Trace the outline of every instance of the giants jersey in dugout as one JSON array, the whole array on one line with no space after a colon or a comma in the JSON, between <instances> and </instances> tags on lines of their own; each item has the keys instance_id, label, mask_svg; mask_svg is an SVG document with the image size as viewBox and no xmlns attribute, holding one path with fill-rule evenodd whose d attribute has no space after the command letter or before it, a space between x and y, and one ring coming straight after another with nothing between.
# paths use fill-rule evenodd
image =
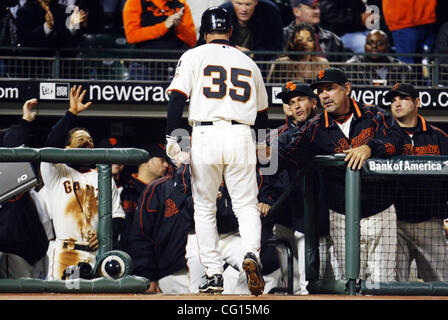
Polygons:
<instances>
[{"instance_id":1,"label":"giants jersey in dugout","mask_svg":"<svg viewBox=\"0 0 448 320\"><path fill-rule=\"evenodd\" d=\"M55 235L58 240L67 239L76 240L77 243L87 245L87 235L89 231L96 231L98 224L98 175L97 171L93 170L83 173L76 170L64 164L52 164L43 162L41 165L41 172L44 183L48 188L49 202L49 212L54 225ZM112 178L112 218L124 218L124 213L120 203L119 195L115 183Z\"/></svg>"},{"instance_id":2,"label":"giants jersey in dugout","mask_svg":"<svg viewBox=\"0 0 448 320\"><path fill-rule=\"evenodd\" d=\"M184 53L179 60L174 78L167 91L177 91L182 93L190 99L188 120L191 126L197 121L233 120L248 125L253 125L258 111L262 111L268 107L267 93L260 70L253 60L236 48L223 41L214 41L189 50ZM259 93L253 95L254 90Z\"/></svg>"}]
</instances>

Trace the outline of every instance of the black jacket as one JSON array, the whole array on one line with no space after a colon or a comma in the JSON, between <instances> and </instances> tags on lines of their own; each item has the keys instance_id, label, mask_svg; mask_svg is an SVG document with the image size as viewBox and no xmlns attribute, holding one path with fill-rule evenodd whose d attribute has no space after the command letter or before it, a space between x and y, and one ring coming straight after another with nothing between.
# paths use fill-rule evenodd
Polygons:
<instances>
[{"instance_id":1,"label":"black jacket","mask_svg":"<svg viewBox=\"0 0 448 320\"><path fill-rule=\"evenodd\" d=\"M37 210L31 197L28 191L0 205L0 252L16 254L26 260L30 265L34 263L44 256L48 248L48 239L39 217ZM4 135L3 147L11 147L28 146L32 125L31 123L21 119L18 124L11 126Z\"/></svg>"},{"instance_id":2,"label":"black jacket","mask_svg":"<svg viewBox=\"0 0 448 320\"><path fill-rule=\"evenodd\" d=\"M366 10L366 6L362 0L320 0L321 16L321 21L320 25L324 28L329 30L340 36L344 35L345 33L349 33L368 30L362 23L361 16Z\"/></svg>"},{"instance_id":3,"label":"black jacket","mask_svg":"<svg viewBox=\"0 0 448 320\"><path fill-rule=\"evenodd\" d=\"M299 167L308 162L314 155L331 155L341 153L345 150L367 144L371 149L372 153L371 157L383 157L401 154L403 146L403 139L398 125L392 116L384 113L374 106L363 105L351 99L351 108L353 116L349 135L350 139L347 139L331 115L325 111L311 119L299 130L293 133L291 139L286 147L279 146L279 157L292 164ZM378 213L389 207L393 202L391 185L379 185L376 181L369 182L362 180L361 207L361 214L362 218ZM322 169L325 181L324 188L330 208L340 213L345 213L345 170ZM384 200L380 202L375 197L380 193Z\"/></svg>"},{"instance_id":4,"label":"black jacket","mask_svg":"<svg viewBox=\"0 0 448 320\"><path fill-rule=\"evenodd\" d=\"M283 25L279 10L276 4L267 0L258 0L258 3L248 25L253 35L252 46L249 50L266 51L282 51L283 45L283 35L282 31ZM235 41L236 35L238 32L239 27L236 15L231 0L222 4L220 7L225 9L230 13L232 22L233 30L231 42L238 45ZM257 55L257 59L272 58L276 55Z\"/></svg>"},{"instance_id":5,"label":"black jacket","mask_svg":"<svg viewBox=\"0 0 448 320\"><path fill-rule=\"evenodd\" d=\"M304 224L303 175L301 177L299 182L294 179L299 169L288 167L290 168L281 169L274 175L270 177L275 199L277 202L284 192L286 192L290 185L295 182L295 186L283 204L274 214L273 220L277 223L292 227L299 232L304 233L305 228ZM316 180L314 193L317 197L317 210L319 217L319 235L325 235L329 233L329 214L328 205L323 194L321 185L322 175L320 170L316 170ZM286 147L294 132L298 131L305 123L295 124L290 118L286 118L285 124L277 128L277 136L269 136L269 145L275 138L278 142L279 146Z\"/></svg>"},{"instance_id":6,"label":"black jacket","mask_svg":"<svg viewBox=\"0 0 448 320\"><path fill-rule=\"evenodd\" d=\"M123 209L125 213L125 226L123 231L117 244L117 249L129 252L129 245L128 241L130 233L131 232L136 210L140 197L145 189L147 185L138 179L132 174L127 183L124 184L123 189L120 194L120 198Z\"/></svg>"},{"instance_id":7,"label":"black jacket","mask_svg":"<svg viewBox=\"0 0 448 320\"><path fill-rule=\"evenodd\" d=\"M189 179L189 166L183 165L178 170L175 176L166 176L158 179L147 185L139 201L129 238L130 254L134 264L134 274L156 281L179 270L186 268L185 250L188 232L192 229L193 223L192 219L193 203L191 196L191 185Z\"/></svg>"},{"instance_id":8,"label":"black jacket","mask_svg":"<svg viewBox=\"0 0 448 320\"><path fill-rule=\"evenodd\" d=\"M437 180L403 176L396 180L395 204L398 220L414 223L425 221L433 217L441 218L443 219L448 217L448 182ZM416 156L429 155L448 155L448 135L440 129L432 125L427 123L423 117L418 116L418 122L416 130L411 137L407 128L401 128L404 140L403 155L412 155Z\"/></svg>"},{"instance_id":9,"label":"black jacket","mask_svg":"<svg viewBox=\"0 0 448 320\"><path fill-rule=\"evenodd\" d=\"M28 47L53 48L64 48L76 46L79 43L81 34L79 29L73 34L69 31L66 25L66 22L71 13L66 6L59 4L55 1L52 0L49 7L54 19L54 24L52 32L48 35L45 35L44 28L45 18L46 12L37 1L27 1L27 3L17 11L17 31L18 41L21 46Z\"/></svg>"}]
</instances>

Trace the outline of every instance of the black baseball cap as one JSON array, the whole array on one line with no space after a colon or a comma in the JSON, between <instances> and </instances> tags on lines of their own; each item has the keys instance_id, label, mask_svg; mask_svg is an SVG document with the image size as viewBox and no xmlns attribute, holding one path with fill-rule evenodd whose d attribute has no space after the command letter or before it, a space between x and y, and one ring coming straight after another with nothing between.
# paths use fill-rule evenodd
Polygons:
<instances>
[{"instance_id":1,"label":"black baseball cap","mask_svg":"<svg viewBox=\"0 0 448 320\"><path fill-rule=\"evenodd\" d=\"M291 8L294 8L300 5L301 4L308 5L308 6L310 5L318 2L318 0L290 0L290 4Z\"/></svg>"},{"instance_id":2,"label":"black baseball cap","mask_svg":"<svg viewBox=\"0 0 448 320\"><path fill-rule=\"evenodd\" d=\"M313 98L317 98L313 92L310 88L309 85L299 81L289 81L282 87L282 91L275 96L280 99L282 99L283 104L288 104L290 99L295 96L302 95L308 96Z\"/></svg>"},{"instance_id":3,"label":"black baseball cap","mask_svg":"<svg viewBox=\"0 0 448 320\"><path fill-rule=\"evenodd\" d=\"M122 142L119 138L115 137L106 137L102 139L101 139L99 143L95 146L98 148L122 148L123 146Z\"/></svg>"},{"instance_id":4,"label":"black baseball cap","mask_svg":"<svg viewBox=\"0 0 448 320\"><path fill-rule=\"evenodd\" d=\"M157 157L166 158L167 156L164 148L162 144L154 143L151 143L144 145L140 148L143 149L149 153L149 159L153 157Z\"/></svg>"},{"instance_id":5,"label":"black baseball cap","mask_svg":"<svg viewBox=\"0 0 448 320\"><path fill-rule=\"evenodd\" d=\"M414 98L418 98L419 97L419 93L411 84L403 83L398 83L394 85L394 86L385 96L386 103L387 102L391 102L394 97L399 96L410 96Z\"/></svg>"},{"instance_id":6,"label":"black baseball cap","mask_svg":"<svg viewBox=\"0 0 448 320\"><path fill-rule=\"evenodd\" d=\"M342 70L338 68L331 67L319 71L316 75L315 81L309 86L312 90L316 89L319 84L324 83L335 83L344 84L347 82L349 82L346 75L345 74Z\"/></svg>"}]
</instances>

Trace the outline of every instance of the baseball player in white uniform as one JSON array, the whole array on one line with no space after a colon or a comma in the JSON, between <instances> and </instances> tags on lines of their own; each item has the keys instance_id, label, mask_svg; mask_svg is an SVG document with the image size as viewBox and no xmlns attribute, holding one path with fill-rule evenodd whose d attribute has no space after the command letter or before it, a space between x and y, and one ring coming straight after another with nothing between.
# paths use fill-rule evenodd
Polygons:
<instances>
[{"instance_id":1,"label":"baseball player in white uniform","mask_svg":"<svg viewBox=\"0 0 448 320\"><path fill-rule=\"evenodd\" d=\"M179 127L185 102L189 99L189 123L192 127L191 169L195 227L201 260L206 270L206 282L198 288L201 293L223 291L223 261L218 246L218 235L216 227L216 196L223 177L228 188L235 214L238 220L243 249L246 254L242 263L246 274L249 289L255 296L263 293L264 285L259 258L261 231L260 215L257 208L256 149L249 126L261 123L262 128L267 122L268 99L261 72L256 64L245 54L230 44L231 25L229 13L224 9L213 7L206 10L202 17L201 31L205 34L206 43L184 53L179 60L174 78L167 90L170 94L166 131L167 137L167 156L175 159L181 150L173 131Z\"/></svg>"},{"instance_id":2,"label":"baseball player in white uniform","mask_svg":"<svg viewBox=\"0 0 448 320\"><path fill-rule=\"evenodd\" d=\"M93 268L95 264L95 258L98 246L97 230L98 222L98 174L96 170L80 166L71 166L61 163L57 164L42 162L40 167L43 181L51 197L47 203L50 216L53 223L56 239L50 243L47 253L49 261L47 280L62 279L64 272L68 266L76 266L79 262L89 263ZM58 136L62 132L67 130L71 121L75 118L78 113L86 109L91 103L82 104L82 99L86 93L80 94L81 86L76 90L76 86L71 89L70 98L70 107L65 116L52 129L54 136ZM93 141L88 132L82 129L76 129L69 132L70 137L67 141L65 148L94 148ZM124 218L125 215L121 206L118 190L112 179L112 218ZM46 146L52 145L47 138ZM52 134L50 131L49 139Z\"/></svg>"}]
</instances>

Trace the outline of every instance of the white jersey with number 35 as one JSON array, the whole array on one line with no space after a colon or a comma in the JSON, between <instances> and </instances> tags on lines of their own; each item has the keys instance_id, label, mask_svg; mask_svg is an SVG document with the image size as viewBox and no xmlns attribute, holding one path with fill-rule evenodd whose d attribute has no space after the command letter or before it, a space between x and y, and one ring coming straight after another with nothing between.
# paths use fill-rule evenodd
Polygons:
<instances>
[{"instance_id":1,"label":"white jersey with number 35","mask_svg":"<svg viewBox=\"0 0 448 320\"><path fill-rule=\"evenodd\" d=\"M189 97L189 114L188 118L190 125L197 121L234 120L249 125L253 125L258 111L268 109L268 97L260 69L252 59L238 49L227 44L215 42L199 46L184 53L179 60L175 75L167 91L178 91Z\"/></svg>"}]
</instances>

